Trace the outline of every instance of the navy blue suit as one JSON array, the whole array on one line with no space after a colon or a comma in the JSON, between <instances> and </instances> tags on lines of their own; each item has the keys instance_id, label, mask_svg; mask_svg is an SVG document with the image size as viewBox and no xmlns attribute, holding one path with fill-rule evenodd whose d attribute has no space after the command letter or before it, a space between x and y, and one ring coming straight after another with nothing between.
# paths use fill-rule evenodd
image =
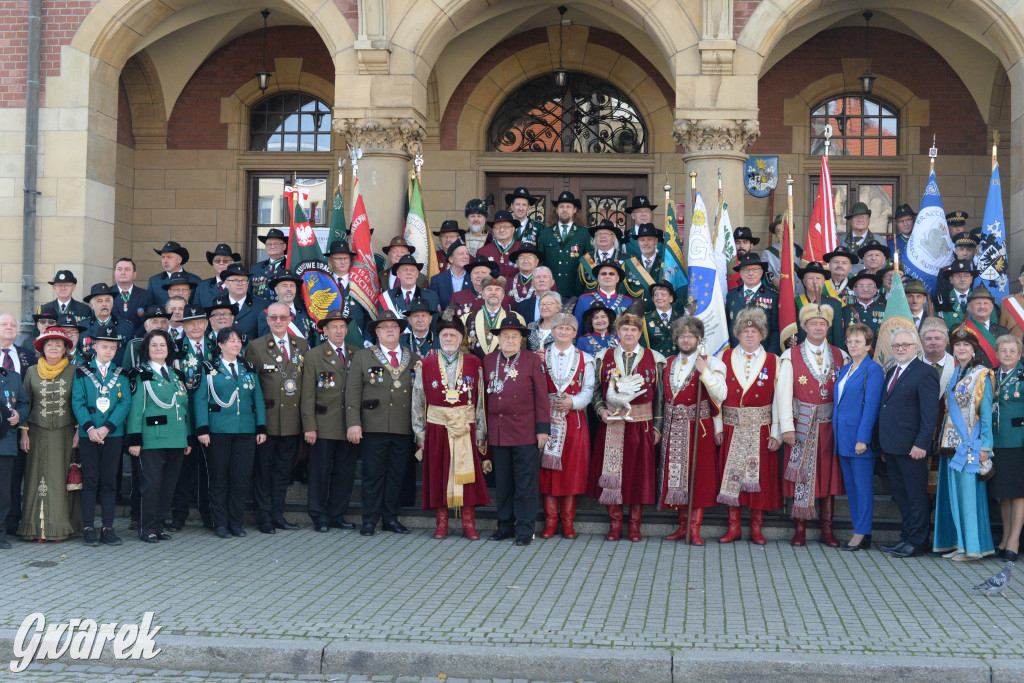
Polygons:
<instances>
[{"instance_id":1,"label":"navy blue suit","mask_svg":"<svg viewBox=\"0 0 1024 683\"><path fill-rule=\"evenodd\" d=\"M170 277L166 271L162 271L150 277L148 281L148 289L152 297L154 303L165 306L169 297L167 291L162 286ZM182 270L189 280L198 286L202 280L195 274ZM193 303L195 298L195 289L193 289L188 303Z\"/></svg>"},{"instance_id":2,"label":"navy blue suit","mask_svg":"<svg viewBox=\"0 0 1024 683\"><path fill-rule=\"evenodd\" d=\"M245 300L243 307L235 317L233 325L241 331L250 340L254 339L258 337L259 319L259 314L267 308L269 304L264 300L252 297L250 294Z\"/></svg>"},{"instance_id":3,"label":"navy blue suit","mask_svg":"<svg viewBox=\"0 0 1024 683\"><path fill-rule=\"evenodd\" d=\"M851 371L852 364L848 364L838 371L835 387L848 375L841 396L837 394L833 407L833 427L836 451L839 458L849 502L854 534L871 534L873 514L873 474L877 452L871 447L873 435L878 416L885 374L881 366L869 358L865 358L855 371ZM867 450L860 455L854 451L857 442L867 444Z\"/></svg>"},{"instance_id":4,"label":"navy blue suit","mask_svg":"<svg viewBox=\"0 0 1024 683\"><path fill-rule=\"evenodd\" d=\"M768 353L780 354L779 303L779 296L778 292L761 283L752 298L749 306L760 308L766 314L769 332L767 338L761 342ZM726 297L726 310L729 326L730 346L734 348L739 345L739 341L733 334L733 325L736 317L747 305L744 292L746 287L742 284L729 290Z\"/></svg>"},{"instance_id":5,"label":"navy blue suit","mask_svg":"<svg viewBox=\"0 0 1024 683\"><path fill-rule=\"evenodd\" d=\"M415 287L410 298L410 302L408 305L404 299L403 292L400 286L397 286L387 292L397 312L404 315L404 313L413 300L420 298L424 299L430 307L438 313L441 312L438 295L433 290Z\"/></svg>"},{"instance_id":6,"label":"navy blue suit","mask_svg":"<svg viewBox=\"0 0 1024 683\"><path fill-rule=\"evenodd\" d=\"M154 301L149 291L133 284L127 303L123 299L119 289L115 284L109 290L114 299L113 314L130 322L134 331L142 331L143 316L146 310Z\"/></svg>"},{"instance_id":7,"label":"navy blue suit","mask_svg":"<svg viewBox=\"0 0 1024 683\"><path fill-rule=\"evenodd\" d=\"M525 324L529 324L539 318L537 310L537 297L535 295L518 302L515 306L515 311L523 317ZM579 329L581 335L583 332L582 328Z\"/></svg>"},{"instance_id":8,"label":"navy blue suit","mask_svg":"<svg viewBox=\"0 0 1024 683\"><path fill-rule=\"evenodd\" d=\"M901 540L918 548L925 548L930 524L930 503L927 492L928 474L928 458L912 459L909 454L915 445L927 453L931 447L939 410L938 373L929 365L914 358L901 373L890 392L889 385L896 370L895 366L886 373L883 387L877 428L881 450L885 453L887 468L893 495L902 516Z\"/></svg>"},{"instance_id":9,"label":"navy blue suit","mask_svg":"<svg viewBox=\"0 0 1024 683\"><path fill-rule=\"evenodd\" d=\"M452 285L452 277L450 271L446 270L432 277L429 284L429 290L433 292L437 295L438 302L442 310L447 308L454 293ZM473 288L468 274L464 272L463 279L463 289Z\"/></svg>"}]
</instances>

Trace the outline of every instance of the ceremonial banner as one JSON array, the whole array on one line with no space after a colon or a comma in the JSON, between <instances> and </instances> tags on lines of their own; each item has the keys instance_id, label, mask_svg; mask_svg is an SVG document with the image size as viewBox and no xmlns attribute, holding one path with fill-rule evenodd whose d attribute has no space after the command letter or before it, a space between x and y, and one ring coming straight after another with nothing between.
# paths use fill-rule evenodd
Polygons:
<instances>
[{"instance_id":1,"label":"ceremonial banner","mask_svg":"<svg viewBox=\"0 0 1024 683\"><path fill-rule=\"evenodd\" d=\"M682 250L682 243L679 236L679 232L671 201L666 205L666 224L664 234L663 278L672 284L677 291L688 284L688 280L685 270L685 261Z\"/></svg>"},{"instance_id":2,"label":"ceremonial banner","mask_svg":"<svg viewBox=\"0 0 1024 683\"><path fill-rule=\"evenodd\" d=\"M713 236L716 260L718 270L719 284L723 293L728 292L728 277L733 267L737 264L736 251L731 222L728 211L728 203L722 203L718 218L718 224Z\"/></svg>"},{"instance_id":3,"label":"ceremonial banner","mask_svg":"<svg viewBox=\"0 0 1024 683\"><path fill-rule=\"evenodd\" d=\"M780 259L781 263L779 289L779 316L780 342L784 348L787 338L798 334L798 321L795 300L795 268L792 231L787 219L784 223Z\"/></svg>"},{"instance_id":4,"label":"ceremonial banner","mask_svg":"<svg viewBox=\"0 0 1024 683\"><path fill-rule=\"evenodd\" d=\"M289 234L289 241L286 266L303 280L302 294L309 316L318 322L330 310L340 309L343 299L342 295L326 261L307 216L301 205L301 197L294 192L289 195L289 201L292 206L292 218Z\"/></svg>"},{"instance_id":5,"label":"ceremonial banner","mask_svg":"<svg viewBox=\"0 0 1024 683\"><path fill-rule=\"evenodd\" d=\"M837 236L832 189L827 157L823 156L821 160L820 182L811 217L802 258L805 263L813 261L824 262L824 255L834 250L837 244Z\"/></svg>"},{"instance_id":6,"label":"ceremonial banner","mask_svg":"<svg viewBox=\"0 0 1024 683\"><path fill-rule=\"evenodd\" d=\"M687 255L687 261L689 265L689 296L695 307L692 314L701 319L705 327L705 339L707 351L712 354L717 354L728 344L729 338L724 302L724 294L719 285L715 254L707 223L705 206L701 196L698 192L693 211ZM666 265L670 250L666 246Z\"/></svg>"},{"instance_id":7,"label":"ceremonial banner","mask_svg":"<svg viewBox=\"0 0 1024 683\"><path fill-rule=\"evenodd\" d=\"M995 164L992 171L981 233L981 241L975 257L975 266L980 274L976 283L985 285L996 300L997 309L1001 301L1009 295L1007 271L1008 260L1005 243L1006 239L1000 179L998 164Z\"/></svg>"},{"instance_id":8,"label":"ceremonial banner","mask_svg":"<svg viewBox=\"0 0 1024 683\"><path fill-rule=\"evenodd\" d=\"M874 360L883 366L887 371L892 365L894 356L891 344L892 336L898 329L907 329L918 335L911 310L905 294L903 282L900 277L893 277L891 290L887 296L885 313L876 338Z\"/></svg>"},{"instance_id":9,"label":"ceremonial banner","mask_svg":"<svg viewBox=\"0 0 1024 683\"><path fill-rule=\"evenodd\" d=\"M325 253L332 242L342 240L348 240L347 227L342 188L339 180L339 185L336 189L334 194L331 215L331 220L328 234L325 246Z\"/></svg>"},{"instance_id":10,"label":"ceremonial banner","mask_svg":"<svg viewBox=\"0 0 1024 683\"><path fill-rule=\"evenodd\" d=\"M939 270L953 262L954 247L949 235L941 198L934 171L929 176L914 227L907 245L905 265L908 276L922 280L930 293L935 294L936 280Z\"/></svg>"},{"instance_id":11,"label":"ceremonial banner","mask_svg":"<svg viewBox=\"0 0 1024 683\"><path fill-rule=\"evenodd\" d=\"M422 200L421 187L415 173L411 171L408 198L409 204L404 233L405 240L413 247L416 254L428 256L420 256L423 263L423 272L429 279L440 272L433 237L426 220Z\"/></svg>"},{"instance_id":12,"label":"ceremonial banner","mask_svg":"<svg viewBox=\"0 0 1024 683\"><path fill-rule=\"evenodd\" d=\"M374 259L369 221L360 192L357 178L353 184L353 217L349 232L351 239L351 247L357 254L352 263L349 274L350 292L364 309L374 317L376 313L376 305L380 292L380 284Z\"/></svg>"}]
</instances>

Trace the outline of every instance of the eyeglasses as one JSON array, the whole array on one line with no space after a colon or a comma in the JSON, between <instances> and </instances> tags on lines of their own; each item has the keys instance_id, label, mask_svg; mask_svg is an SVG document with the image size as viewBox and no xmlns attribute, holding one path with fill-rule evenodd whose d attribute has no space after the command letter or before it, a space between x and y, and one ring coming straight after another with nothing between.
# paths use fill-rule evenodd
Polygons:
<instances>
[{"instance_id":1,"label":"eyeglasses","mask_svg":"<svg viewBox=\"0 0 1024 683\"><path fill-rule=\"evenodd\" d=\"M911 348L917 345L915 343L892 343L891 346L894 349L898 349Z\"/></svg>"},{"instance_id":2,"label":"eyeglasses","mask_svg":"<svg viewBox=\"0 0 1024 683\"><path fill-rule=\"evenodd\" d=\"M209 318L223 318L230 317L234 315L229 312L215 312L210 314Z\"/></svg>"},{"instance_id":3,"label":"eyeglasses","mask_svg":"<svg viewBox=\"0 0 1024 683\"><path fill-rule=\"evenodd\" d=\"M268 321L283 321L292 319L290 315L268 315L267 318Z\"/></svg>"}]
</instances>

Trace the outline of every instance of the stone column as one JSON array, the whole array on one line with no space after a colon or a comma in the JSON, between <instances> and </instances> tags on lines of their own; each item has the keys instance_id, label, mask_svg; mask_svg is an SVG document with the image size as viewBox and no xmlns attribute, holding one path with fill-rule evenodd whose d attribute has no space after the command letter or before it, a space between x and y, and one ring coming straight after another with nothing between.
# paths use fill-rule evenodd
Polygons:
<instances>
[{"instance_id":1,"label":"stone column","mask_svg":"<svg viewBox=\"0 0 1024 683\"><path fill-rule=\"evenodd\" d=\"M743 169L747 156L745 149L755 141L760 133L757 119L702 119L682 118L675 121L673 133L677 144L686 150L682 155L686 173L697 171L697 188L702 194L709 213L714 212L717 202L717 177L719 168L722 173L724 197L729 206L730 218L733 226L745 225L745 187ZM689 204L689 185L687 180L686 195Z\"/></svg>"},{"instance_id":2,"label":"stone column","mask_svg":"<svg viewBox=\"0 0 1024 683\"><path fill-rule=\"evenodd\" d=\"M408 184L409 161L417 143L424 138L423 128L411 119L388 119L382 120L341 118L334 121L334 131L345 137L348 145L363 152L358 169L359 187L365 203L370 226L374 230L373 241L375 249L387 244L393 237L401 235L405 217L404 207Z\"/></svg>"}]
</instances>

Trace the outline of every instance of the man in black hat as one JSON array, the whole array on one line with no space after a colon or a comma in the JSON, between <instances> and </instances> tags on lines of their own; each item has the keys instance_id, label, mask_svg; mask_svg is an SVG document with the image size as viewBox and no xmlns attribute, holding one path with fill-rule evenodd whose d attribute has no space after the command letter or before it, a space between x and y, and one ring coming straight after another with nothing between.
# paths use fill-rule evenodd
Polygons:
<instances>
[{"instance_id":1,"label":"man in black hat","mask_svg":"<svg viewBox=\"0 0 1024 683\"><path fill-rule=\"evenodd\" d=\"M83 332L89 327L89 323L88 319L78 320L72 314L62 314L57 316L55 327L63 331L72 340L72 345L68 352L71 365L81 366L85 365L89 359L79 350L79 342Z\"/></svg>"},{"instance_id":2,"label":"man in black hat","mask_svg":"<svg viewBox=\"0 0 1024 683\"><path fill-rule=\"evenodd\" d=\"M529 218L530 208L538 203L539 198L530 194L526 187L518 187L512 192L505 195L506 205L513 217L515 226L514 241L536 243L541 230L545 227L543 223Z\"/></svg>"},{"instance_id":3,"label":"man in black hat","mask_svg":"<svg viewBox=\"0 0 1024 683\"><path fill-rule=\"evenodd\" d=\"M508 307L508 300L505 294L506 285L505 278L486 275L481 282L482 304L478 309L462 317L461 319L467 331L467 344L469 351L481 359L496 348L498 344L496 329L508 318L514 319L522 323L522 318Z\"/></svg>"},{"instance_id":4,"label":"man in black hat","mask_svg":"<svg viewBox=\"0 0 1024 683\"><path fill-rule=\"evenodd\" d=\"M464 238L466 231L460 227L456 220L445 220L442 224L440 230L434 233L437 238L435 253L440 272L444 272L448 267L448 251L452 244Z\"/></svg>"},{"instance_id":5,"label":"man in black hat","mask_svg":"<svg viewBox=\"0 0 1024 683\"><path fill-rule=\"evenodd\" d=\"M209 306L204 309L209 323L206 337L215 350L217 348L216 341L217 335L221 330L232 326L237 309L230 301L226 295L222 297L216 297ZM243 340L243 346L247 343L248 337Z\"/></svg>"},{"instance_id":6,"label":"man in black hat","mask_svg":"<svg viewBox=\"0 0 1024 683\"><path fill-rule=\"evenodd\" d=\"M973 262L964 260L954 260L950 266L940 272L940 277L948 282L950 288L944 292L937 290L934 299L935 312L943 317L950 330L963 323L967 316L968 298L972 286L979 273L974 267Z\"/></svg>"},{"instance_id":7,"label":"man in black hat","mask_svg":"<svg viewBox=\"0 0 1024 683\"><path fill-rule=\"evenodd\" d=\"M964 211L955 211L945 214L946 221L951 241L955 240L957 236L965 231L966 222L969 217L968 213Z\"/></svg>"},{"instance_id":8,"label":"man in black hat","mask_svg":"<svg viewBox=\"0 0 1024 683\"><path fill-rule=\"evenodd\" d=\"M598 264L608 261L614 261L621 266L623 261L619 243L623 237L622 232L614 223L607 219L602 219L598 225L587 228L595 247L586 253L579 262L579 276L582 293L590 293L596 290L598 286L594 270Z\"/></svg>"},{"instance_id":9,"label":"man in black hat","mask_svg":"<svg viewBox=\"0 0 1024 683\"><path fill-rule=\"evenodd\" d=\"M954 248L954 260L963 260L975 264L975 257L980 241L980 232L977 236L973 232L960 232L953 238ZM943 300L947 298L952 287L946 274L951 266L947 266L939 270L939 275L936 279L935 290L936 297Z\"/></svg>"},{"instance_id":10,"label":"man in black hat","mask_svg":"<svg viewBox=\"0 0 1024 683\"><path fill-rule=\"evenodd\" d=\"M448 305L455 309L455 314L463 319L467 316L477 311L483 304L483 291L482 284L485 277L490 276L495 279L501 276L498 265L484 258L476 258L466 268L471 287L464 287L459 291L453 294ZM502 304L503 308L507 305L507 301Z\"/></svg>"},{"instance_id":11,"label":"man in black hat","mask_svg":"<svg viewBox=\"0 0 1024 683\"><path fill-rule=\"evenodd\" d=\"M348 510L355 479L356 447L347 440L345 397L348 366L359 348L345 343L351 319L344 310L331 310L316 324L325 337L325 342L307 354L303 372L301 410L304 439L309 446L307 510L313 524L314 531L325 533L331 527L343 529L355 529L354 523L345 520L344 515Z\"/></svg>"},{"instance_id":12,"label":"man in black hat","mask_svg":"<svg viewBox=\"0 0 1024 683\"><path fill-rule=\"evenodd\" d=\"M97 283L90 289L90 294L84 297L84 301L89 305L92 311L92 316L87 322L88 326L81 335L79 339L79 350L82 354L83 360L91 359L93 355L92 346L92 340L100 332L109 327L113 329L118 338L118 345L114 358L115 365L120 366L123 360L125 351L129 342L133 337L133 326L126 320L113 315L113 296L110 292L110 288L105 283Z\"/></svg>"},{"instance_id":13,"label":"man in black hat","mask_svg":"<svg viewBox=\"0 0 1024 683\"><path fill-rule=\"evenodd\" d=\"M781 227L784 222L784 217L777 214L768 226L771 244L761 252L761 259L767 263L766 282L773 288L778 289L781 272L781 252L782 242ZM803 251L801 246L794 244L793 249L795 262L799 262L802 256ZM796 282L796 293L800 293L800 284ZM730 288L733 286L730 281Z\"/></svg>"},{"instance_id":14,"label":"man in black hat","mask_svg":"<svg viewBox=\"0 0 1024 683\"><path fill-rule=\"evenodd\" d=\"M645 314L644 326L642 342L645 347L657 351L666 357L672 356L676 347L671 335L672 323L680 316L673 307L676 300L676 294L672 284L667 281L660 281L650 286L650 294L654 308Z\"/></svg>"},{"instance_id":15,"label":"man in black hat","mask_svg":"<svg viewBox=\"0 0 1024 683\"><path fill-rule=\"evenodd\" d=\"M422 264L418 263L414 257L407 255L392 266L391 270L396 278L396 285L389 291L382 293L377 307L381 310L391 310L400 316L409 307L414 299L424 299L436 313L441 313L438 298L435 292L420 287L417 283L420 277Z\"/></svg>"},{"instance_id":16,"label":"man in black hat","mask_svg":"<svg viewBox=\"0 0 1024 683\"><path fill-rule=\"evenodd\" d=\"M578 322L578 329L583 329L583 313L598 302L613 310L618 314L624 311L632 303L632 299L619 293L619 287L624 277L624 271L618 261L612 259L599 263L594 269L594 276L597 282L597 287L593 292L579 296L574 312Z\"/></svg>"},{"instance_id":17,"label":"man in black hat","mask_svg":"<svg viewBox=\"0 0 1024 683\"><path fill-rule=\"evenodd\" d=\"M893 216L894 226L894 237L888 239L887 242L890 251L898 252L901 260L905 260L905 253L908 242L913 229L917 214L908 204L902 204L897 207Z\"/></svg>"},{"instance_id":18,"label":"man in black hat","mask_svg":"<svg viewBox=\"0 0 1024 683\"><path fill-rule=\"evenodd\" d=\"M352 262L357 255L355 251L351 249L348 242L343 240L336 240L331 242L326 253L332 273L343 296L340 309L347 310L352 319L347 332L346 343L361 349L366 334L367 312L354 298L351 293L349 275ZM378 271L378 275L384 275L383 271Z\"/></svg>"},{"instance_id":19,"label":"man in black hat","mask_svg":"<svg viewBox=\"0 0 1024 683\"><path fill-rule=\"evenodd\" d=\"M799 318L799 312L802 307L809 304L815 304L832 309L832 321L826 332L828 343L845 351L845 329L843 325L843 304L835 298L828 296L824 293L825 284L831 277L830 271L820 262L809 262L804 268L797 268L797 274L804 286L804 294L795 294L796 304L796 311ZM806 331L802 325L798 325L797 335L787 340L786 346L792 348L803 342L806 338Z\"/></svg>"},{"instance_id":20,"label":"man in black hat","mask_svg":"<svg viewBox=\"0 0 1024 683\"><path fill-rule=\"evenodd\" d=\"M513 236L515 232L513 218L510 212L504 210L496 212L491 231L491 240L486 244L478 249L476 256L486 258L498 264L500 273L506 279L510 278L516 274L517 268L510 260L510 254L521 246L521 242L516 241Z\"/></svg>"},{"instance_id":21,"label":"man in black hat","mask_svg":"<svg viewBox=\"0 0 1024 683\"><path fill-rule=\"evenodd\" d=\"M658 206L651 204L647 196L643 195L637 195L632 198L631 203L626 209L632 224L625 232L623 239L623 247L627 254L640 258L640 251L639 244L635 241L639 234L640 226L653 223L653 212ZM664 253L664 243L659 241L655 248L661 257Z\"/></svg>"},{"instance_id":22,"label":"man in black hat","mask_svg":"<svg viewBox=\"0 0 1024 683\"><path fill-rule=\"evenodd\" d=\"M290 271L284 270L277 273L268 284L270 289L274 292L277 301L288 306L292 315L292 321L289 326L289 332L306 340L311 349L320 343L320 335L316 322L309 316L301 299L298 294L302 286L302 279ZM263 336L269 333L270 329L266 321L267 311L264 309L258 312L258 335Z\"/></svg>"},{"instance_id":23,"label":"man in black hat","mask_svg":"<svg viewBox=\"0 0 1024 683\"><path fill-rule=\"evenodd\" d=\"M258 235L257 239L262 242L268 258L253 265L250 271L250 294L256 298L272 301L274 295L268 286L270 280L277 272L286 268L287 237L281 229L271 228L266 235Z\"/></svg>"},{"instance_id":24,"label":"man in black hat","mask_svg":"<svg viewBox=\"0 0 1024 683\"><path fill-rule=\"evenodd\" d=\"M411 304L405 311L405 316L409 324L409 329L400 336L400 344L403 348L407 348L421 357L426 357L435 352L439 347L438 340L432 329L435 323L436 309L431 308L430 303L424 299L418 298L413 300Z\"/></svg>"},{"instance_id":25,"label":"man in black hat","mask_svg":"<svg viewBox=\"0 0 1024 683\"><path fill-rule=\"evenodd\" d=\"M778 306L779 293L763 283L764 274L769 266L754 253L747 253L733 269L741 275L741 284L728 292L726 299L726 309L730 333L730 344L734 349L740 342L734 335L734 322L738 314L746 308L755 307L762 309L767 318L769 332L762 345L768 353L779 354L780 336Z\"/></svg>"},{"instance_id":26,"label":"man in black hat","mask_svg":"<svg viewBox=\"0 0 1024 683\"><path fill-rule=\"evenodd\" d=\"M148 290L135 286L137 270L135 262L130 257L121 257L115 262L113 271L114 283L109 290L114 297L114 306L118 316L129 321L136 333L141 331L143 319L146 310L153 300Z\"/></svg>"},{"instance_id":27,"label":"man in black hat","mask_svg":"<svg viewBox=\"0 0 1024 683\"><path fill-rule=\"evenodd\" d=\"M754 237L750 228L745 226L738 226L733 231L733 238L735 246L735 254L738 261L745 254L750 252L753 246L760 242L760 238ZM741 281L739 274L734 272L729 275L727 280L729 289L739 285ZM769 263L769 272L771 267L770 261L762 253L762 259Z\"/></svg>"},{"instance_id":28,"label":"man in black hat","mask_svg":"<svg viewBox=\"0 0 1024 683\"><path fill-rule=\"evenodd\" d=\"M510 262L517 267L517 272L511 277L507 279L507 292L512 302L511 305L515 306L534 295L535 291L533 282L536 269L541 263L542 255L535 244L527 242L523 244L509 255Z\"/></svg>"},{"instance_id":29,"label":"man in black hat","mask_svg":"<svg viewBox=\"0 0 1024 683\"><path fill-rule=\"evenodd\" d=\"M189 279L185 273L181 272L171 273L170 277L162 281L161 287L167 294L168 301L176 297L183 299L187 304L192 302L194 292L197 288L198 284ZM164 302L163 306L167 307L167 302Z\"/></svg>"},{"instance_id":30,"label":"man in black hat","mask_svg":"<svg viewBox=\"0 0 1024 683\"><path fill-rule=\"evenodd\" d=\"M881 283L881 276L862 271L852 277L848 283L856 298L854 303L844 307L844 327L846 328L855 323L861 323L867 325L877 338L879 329L885 313L885 304L879 300L878 293Z\"/></svg>"},{"instance_id":31,"label":"man in black hat","mask_svg":"<svg viewBox=\"0 0 1024 683\"><path fill-rule=\"evenodd\" d=\"M849 284L849 278L853 266L859 263L859 257L847 247L839 245L831 252L825 254L824 259L831 274L830 278L826 281L824 290L825 294L838 300L845 305L850 305L857 299Z\"/></svg>"},{"instance_id":32,"label":"man in black hat","mask_svg":"<svg viewBox=\"0 0 1024 683\"><path fill-rule=\"evenodd\" d=\"M871 243L880 241L869 229L872 212L865 202L857 202L845 216L849 228L843 239L842 244L854 252Z\"/></svg>"},{"instance_id":33,"label":"man in black hat","mask_svg":"<svg viewBox=\"0 0 1024 683\"><path fill-rule=\"evenodd\" d=\"M924 320L932 314L929 309L929 294L922 280L912 278L905 281L904 286L904 290L914 321L915 327L920 331Z\"/></svg>"},{"instance_id":34,"label":"man in black hat","mask_svg":"<svg viewBox=\"0 0 1024 683\"><path fill-rule=\"evenodd\" d=\"M168 241L159 249L154 249L155 253L159 255L161 260L162 272L156 274L149 278L148 289L155 303L165 305L171 294L161 285L170 279L173 274L182 273L193 284L192 291L200 284L201 280L197 275L188 272L183 269L183 265L189 261L189 251L176 242Z\"/></svg>"},{"instance_id":35,"label":"man in black hat","mask_svg":"<svg viewBox=\"0 0 1024 683\"><path fill-rule=\"evenodd\" d=\"M579 261L588 250L590 242L590 235L584 227L575 224L574 219L581 206L581 202L570 192L564 191L553 202L557 219L556 223L539 233L537 248L542 252L545 264L551 269L555 279L555 289L565 298L580 295L582 291L579 281Z\"/></svg>"},{"instance_id":36,"label":"man in black hat","mask_svg":"<svg viewBox=\"0 0 1024 683\"><path fill-rule=\"evenodd\" d=\"M467 222L468 229L464 239L472 257L476 257L478 251L488 240L487 222L489 215L488 203L484 200L475 198L468 201L464 211Z\"/></svg>"},{"instance_id":37,"label":"man in black hat","mask_svg":"<svg viewBox=\"0 0 1024 683\"><path fill-rule=\"evenodd\" d=\"M260 313L266 309L268 304L264 300L255 298L249 292L249 275L240 263L233 263L224 269L219 276L227 291L227 295L230 303L237 307L233 325L237 328L249 339L255 339L258 335Z\"/></svg>"},{"instance_id":38,"label":"man in black hat","mask_svg":"<svg viewBox=\"0 0 1024 683\"><path fill-rule=\"evenodd\" d=\"M222 243L217 245L214 251L206 251L206 257L214 272L213 276L202 281L197 288L195 300L200 307L207 307L216 296L221 296L227 293L219 276L221 272L231 264L242 261L240 254L233 251L229 245Z\"/></svg>"},{"instance_id":39,"label":"man in black hat","mask_svg":"<svg viewBox=\"0 0 1024 683\"><path fill-rule=\"evenodd\" d=\"M662 231L650 223L643 223L634 227L633 237L639 250L640 254L636 257L640 266L647 272L654 283L662 280L663 268L663 243L664 237ZM627 252L629 247L627 242Z\"/></svg>"},{"instance_id":40,"label":"man in black hat","mask_svg":"<svg viewBox=\"0 0 1024 683\"><path fill-rule=\"evenodd\" d=\"M411 417L412 373L420 357L399 345L400 335L407 325L406 321L390 311L383 311L368 327L369 336L378 340L376 344L355 352L348 371L345 399L348 442L357 444L362 464L362 524L360 535L373 536L378 521L383 521L382 528L393 533L406 534L409 530L397 520L403 480L413 459L414 446Z\"/></svg>"},{"instance_id":41,"label":"man in black hat","mask_svg":"<svg viewBox=\"0 0 1024 683\"><path fill-rule=\"evenodd\" d=\"M53 288L56 298L52 301L40 306L38 313L48 313L56 315L65 314L73 315L78 321L87 319L91 317L91 310L88 305L73 298L73 294L77 284L77 279L71 270L60 270L49 283Z\"/></svg>"},{"instance_id":42,"label":"man in black hat","mask_svg":"<svg viewBox=\"0 0 1024 683\"><path fill-rule=\"evenodd\" d=\"M471 259L468 249L461 239L450 244L447 251L447 269L435 275L430 280L429 287L437 296L441 309L447 309L454 295L472 286L469 274L466 269Z\"/></svg>"}]
</instances>

